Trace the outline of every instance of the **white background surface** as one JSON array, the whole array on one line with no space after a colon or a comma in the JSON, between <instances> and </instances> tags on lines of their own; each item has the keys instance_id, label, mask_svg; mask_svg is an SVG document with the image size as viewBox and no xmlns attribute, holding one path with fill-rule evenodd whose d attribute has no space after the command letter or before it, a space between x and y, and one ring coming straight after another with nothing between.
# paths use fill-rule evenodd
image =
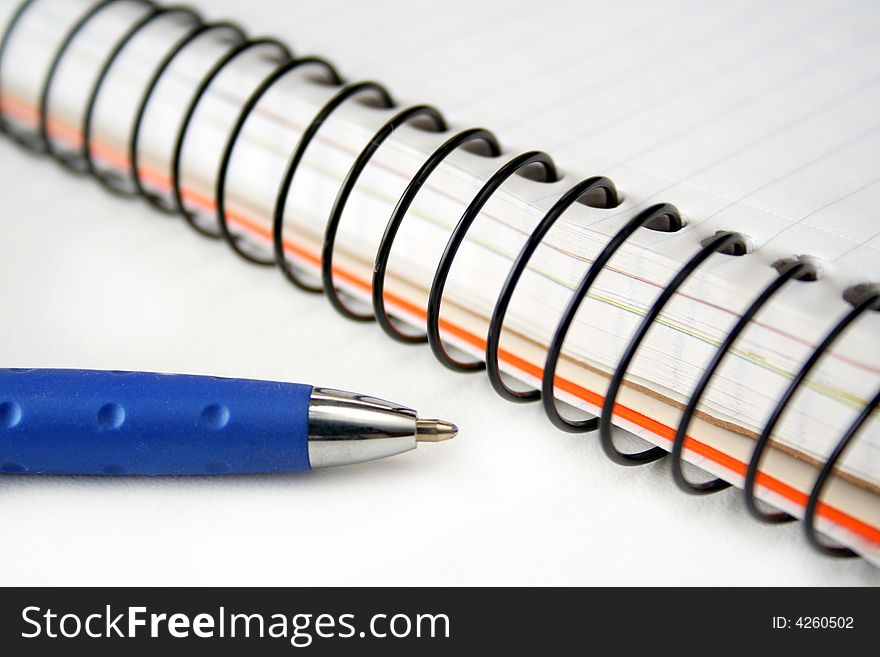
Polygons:
<instances>
[{"instance_id":1,"label":"white background surface","mask_svg":"<svg viewBox=\"0 0 880 657\"><path fill-rule=\"evenodd\" d=\"M354 390L388 398L460 424L458 439L382 462L295 476L165 479L56 478L0 476L0 584L279 584L880 584L880 572L862 561L835 561L816 555L805 545L799 524L773 528L752 522L737 491L697 499L678 493L664 463L628 470L606 461L594 437L563 434L550 427L538 405L509 405L495 396L483 375L461 376L440 368L427 349L394 344L375 326L344 322L322 297L309 297L290 287L277 271L252 267L234 256L226 246L197 236L180 221L156 214L140 203L111 198L92 181L74 179L48 160L31 157L0 140L0 365L11 367L75 367L154 370L300 381ZM280 3L263 2L247 17L240 2L203 2L212 17L235 16L255 33L271 32L293 42L308 33L292 19L275 19ZM339 44L346 70L370 63ZM320 49L333 59L337 48ZM341 34L358 34L351 24Z\"/></svg>"}]
</instances>

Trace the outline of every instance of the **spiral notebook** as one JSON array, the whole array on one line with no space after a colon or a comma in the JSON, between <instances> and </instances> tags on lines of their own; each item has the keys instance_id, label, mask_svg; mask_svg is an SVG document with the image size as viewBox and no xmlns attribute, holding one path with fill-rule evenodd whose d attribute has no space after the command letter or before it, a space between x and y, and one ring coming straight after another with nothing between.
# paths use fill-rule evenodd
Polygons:
<instances>
[{"instance_id":1,"label":"spiral notebook","mask_svg":"<svg viewBox=\"0 0 880 657\"><path fill-rule=\"evenodd\" d=\"M429 346L442 364L459 371L484 370L506 400L541 403L555 426L601 442L609 456L624 465L641 465L668 455L681 488L703 494L743 486L752 512L775 521L806 517L807 535L818 548L845 555L818 532L880 564L880 424L876 421L880 380L880 226L878 222L880 54L870 28L878 9L857 3L833 11L824 3L713 5L623 3L588 22L589 7L557 8L481 4L445 50L447 69L420 76L419 63L438 53L418 51L414 37L349 17L347 31L304 30L303 37L332 59L302 55L276 39L249 37L234 22L208 22L193 11L135 0L37 0L8 6L0 52L0 99L5 133L26 148L50 155L75 173L91 173L112 193L141 197L161 212L178 213L198 232L227 242L235 254L257 264L278 266L298 293L324 293L343 318L378 322L391 339ZM380 57L385 73L406 85L405 98L381 82L359 82L349 71L361 65L365 80ZM517 77L492 76L492 64L515 49L520 60ZM450 34L470 9L456 5L435 29ZM318 26L329 26L332 6L299 9ZM476 28L489 19L508 22L491 34ZM682 12L690 12L687 35L674 30Z\"/></svg>"}]
</instances>

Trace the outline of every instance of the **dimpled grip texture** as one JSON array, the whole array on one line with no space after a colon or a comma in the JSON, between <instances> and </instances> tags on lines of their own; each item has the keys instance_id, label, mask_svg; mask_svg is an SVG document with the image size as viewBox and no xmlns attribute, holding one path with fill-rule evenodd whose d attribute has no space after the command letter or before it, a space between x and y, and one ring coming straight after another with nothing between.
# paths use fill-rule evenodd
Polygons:
<instances>
[{"instance_id":1,"label":"dimpled grip texture","mask_svg":"<svg viewBox=\"0 0 880 657\"><path fill-rule=\"evenodd\" d=\"M109 475L188 475L308 471L308 413L311 385L186 375L51 369L0 369L0 471L8 473Z\"/></svg>"}]
</instances>

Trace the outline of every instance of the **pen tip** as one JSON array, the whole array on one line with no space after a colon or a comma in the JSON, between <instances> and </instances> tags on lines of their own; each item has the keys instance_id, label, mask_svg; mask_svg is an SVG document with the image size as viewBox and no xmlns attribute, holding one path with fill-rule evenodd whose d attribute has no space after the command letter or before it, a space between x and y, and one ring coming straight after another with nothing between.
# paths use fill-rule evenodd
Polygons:
<instances>
[{"instance_id":1,"label":"pen tip","mask_svg":"<svg viewBox=\"0 0 880 657\"><path fill-rule=\"evenodd\" d=\"M434 419L417 419L416 437L418 442L438 442L447 440L453 438L458 432L458 428L453 424L444 420Z\"/></svg>"}]
</instances>

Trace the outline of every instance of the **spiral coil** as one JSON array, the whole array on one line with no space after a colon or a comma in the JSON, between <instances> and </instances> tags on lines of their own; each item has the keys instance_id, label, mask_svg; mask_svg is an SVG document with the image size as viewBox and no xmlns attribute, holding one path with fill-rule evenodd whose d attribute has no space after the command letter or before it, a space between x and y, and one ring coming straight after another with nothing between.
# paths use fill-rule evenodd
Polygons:
<instances>
[{"instance_id":1,"label":"spiral coil","mask_svg":"<svg viewBox=\"0 0 880 657\"><path fill-rule=\"evenodd\" d=\"M654 204L626 222L601 250L572 293L554 331L543 367L540 390L516 391L505 383L499 365L500 340L507 310L529 261L554 224L574 204L598 193L602 198L593 207L612 208L620 204L617 190L612 180L602 176L587 178L568 189L544 215L521 248L509 270L490 319L484 361L460 361L451 356L441 338L440 315L445 285L458 251L483 207L510 177L530 167L540 169L544 183L557 182L558 176L552 157L538 150L520 154L502 164L473 197L450 235L435 272L428 296L426 333L416 335L400 327L385 307L384 290L388 259L407 211L432 172L452 153L469 143L482 143L491 159L503 156L497 137L486 129L474 128L455 133L432 153L409 182L389 218L375 257L371 294L372 312L359 312L346 303L333 278L333 256L336 237L346 203L372 156L400 125L427 118L433 132L444 133L450 130L442 114L431 106L419 105L403 109L386 122L358 155L339 188L326 225L321 252L321 280L311 281L287 259L282 239L285 207L289 204L293 180L308 147L331 114L348 101L366 93L379 97L378 106L387 109L398 107L389 92L377 82L346 83L331 64L318 57L295 58L284 44L268 38L250 39L240 27L229 22L205 23L198 13L187 7L158 8L151 0L141 0L147 11L115 42L90 90L81 126L83 141L77 152L63 154L56 150L49 135L50 95L58 69L75 38L96 17L119 0L98 0L65 34L53 55L39 95L39 121L36 135L15 130L0 112L0 132L30 151L49 155L74 174L91 173L104 187L117 194L141 197L161 212L180 214L199 234L226 241L235 253L252 263L277 266L292 285L311 293L323 292L336 310L353 321L375 321L394 340L412 344L427 342L437 359L452 370L473 372L486 369L490 383L501 397L514 402L541 401L549 421L564 432L583 433L598 430L603 450L615 463L639 466L672 454L673 476L680 489L697 494L715 493L731 485L720 479L694 484L684 476L682 462L688 427L711 380L735 342L760 311L789 281L816 279L816 266L801 259L782 268L776 278L752 301L718 347L691 394L676 431L671 452L655 446L637 453L620 452L611 433L615 402L640 345L668 303L691 275L714 254L744 255L749 251L744 236L722 231L704 243L658 295L631 338L612 375L599 417L577 420L563 417L555 397L556 372L568 331L596 279L627 240L642 229L675 233L685 225L676 207L668 203ZM225 208L227 174L239 136L253 110L269 90L288 73L303 65L319 65L326 75L320 82L340 89L314 116L287 162L276 194L272 217L272 253L268 256L230 231ZM199 105L219 75L242 54L267 45L279 53L279 63L246 100L225 143L214 188L217 232L200 224L196 215L185 207L180 178L184 144ZM157 64L138 102L128 146L128 181L97 169L92 156L92 136L96 102L116 60L134 38L157 19L170 15L183 15L191 25ZM191 95L175 137L171 165L172 206L145 188L140 174L138 141L150 100L166 71L189 46L208 33L229 33L232 45L201 79ZM755 493L761 459L783 414L818 362L849 326L867 312L880 310L880 291L868 289L814 350L785 390L758 438L745 477L744 498L748 510L761 521L779 523L795 519L782 512L768 513L759 509ZM821 495L838 462L880 402L879 391L853 421L821 468L808 497L803 525L808 542L825 554L838 557L855 556L850 549L827 545L819 539L815 526ZM25 0L14 13L0 41L0 73L10 38L37 0Z\"/></svg>"}]
</instances>

